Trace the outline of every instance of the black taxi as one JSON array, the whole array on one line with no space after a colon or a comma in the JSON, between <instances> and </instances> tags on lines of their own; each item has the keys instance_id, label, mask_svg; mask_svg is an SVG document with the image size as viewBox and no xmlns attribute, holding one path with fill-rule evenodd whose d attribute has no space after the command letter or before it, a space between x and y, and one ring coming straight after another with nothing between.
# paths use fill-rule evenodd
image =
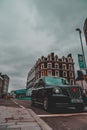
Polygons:
<instances>
[{"instance_id":1,"label":"black taxi","mask_svg":"<svg viewBox=\"0 0 87 130\"><path fill-rule=\"evenodd\" d=\"M48 111L49 110L55 107L61 108L66 107L76 107L74 108L80 111L82 111L83 110L85 105L84 100L85 96L84 92L82 88L76 85L69 85L68 81L64 78L58 77L50 77L46 76L41 78L37 80L36 80L33 87L34 87L32 93L32 105L38 104L43 105L44 110Z\"/></svg>"}]
</instances>

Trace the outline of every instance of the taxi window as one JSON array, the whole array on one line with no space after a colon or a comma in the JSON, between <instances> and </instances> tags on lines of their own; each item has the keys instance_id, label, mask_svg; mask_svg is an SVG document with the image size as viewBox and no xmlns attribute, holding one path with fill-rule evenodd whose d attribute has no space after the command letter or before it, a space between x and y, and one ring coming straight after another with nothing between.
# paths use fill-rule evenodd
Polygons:
<instances>
[{"instance_id":1,"label":"taxi window","mask_svg":"<svg viewBox=\"0 0 87 130\"><path fill-rule=\"evenodd\" d=\"M46 77L45 79L45 83L48 85L68 85L69 84L67 80L63 78L51 77Z\"/></svg>"}]
</instances>

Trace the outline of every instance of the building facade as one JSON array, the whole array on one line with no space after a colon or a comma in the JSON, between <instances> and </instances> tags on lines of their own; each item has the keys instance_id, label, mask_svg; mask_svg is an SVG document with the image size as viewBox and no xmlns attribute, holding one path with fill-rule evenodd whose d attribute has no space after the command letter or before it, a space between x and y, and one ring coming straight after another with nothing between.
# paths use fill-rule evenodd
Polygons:
<instances>
[{"instance_id":1,"label":"building facade","mask_svg":"<svg viewBox=\"0 0 87 130\"><path fill-rule=\"evenodd\" d=\"M70 53L67 57L63 56L61 59L57 56L59 55L55 55L56 54L52 53L47 56L48 57L41 56L41 58L39 58L36 62L36 63L33 68L33 70L32 68L28 74L27 80L27 84L26 86L28 87L30 82L33 81L28 79L30 79L30 75L34 74L33 75L32 77L34 77L33 80L35 80L43 76L53 76L62 77L66 78L69 82L70 84L74 84L75 82L75 75L74 64L73 59L71 54ZM31 71L32 70L34 71Z\"/></svg>"},{"instance_id":2,"label":"building facade","mask_svg":"<svg viewBox=\"0 0 87 130\"><path fill-rule=\"evenodd\" d=\"M3 87L3 79L0 74L0 99L2 97L2 93Z\"/></svg>"},{"instance_id":3,"label":"building facade","mask_svg":"<svg viewBox=\"0 0 87 130\"><path fill-rule=\"evenodd\" d=\"M0 78L0 97L3 97L7 95L8 93L9 81L9 77L6 75L2 75L1 73Z\"/></svg>"}]
</instances>

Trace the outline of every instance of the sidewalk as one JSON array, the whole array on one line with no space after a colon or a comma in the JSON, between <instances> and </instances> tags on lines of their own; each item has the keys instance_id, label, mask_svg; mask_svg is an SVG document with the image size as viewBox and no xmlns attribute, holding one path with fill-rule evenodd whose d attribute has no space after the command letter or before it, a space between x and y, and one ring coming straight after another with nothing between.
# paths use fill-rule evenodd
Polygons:
<instances>
[{"instance_id":1,"label":"sidewalk","mask_svg":"<svg viewBox=\"0 0 87 130\"><path fill-rule=\"evenodd\" d=\"M30 109L26 109L22 107L22 108L9 107L1 106L0 107L0 130L53 130L42 120Z\"/></svg>"}]
</instances>

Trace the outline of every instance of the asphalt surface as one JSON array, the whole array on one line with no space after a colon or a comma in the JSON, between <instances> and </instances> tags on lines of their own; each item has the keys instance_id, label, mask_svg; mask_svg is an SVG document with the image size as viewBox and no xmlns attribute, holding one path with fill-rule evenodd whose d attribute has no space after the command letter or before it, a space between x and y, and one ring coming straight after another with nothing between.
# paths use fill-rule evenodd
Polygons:
<instances>
[{"instance_id":1,"label":"asphalt surface","mask_svg":"<svg viewBox=\"0 0 87 130\"><path fill-rule=\"evenodd\" d=\"M77 112L79 113L77 113L74 109L64 109L56 110L49 112L45 112L42 107L38 106L34 107L31 106L31 101L16 100L16 102L19 102L17 103L23 106L27 109L32 109L37 115L38 116L42 119L54 130L87 130L87 109L86 107L82 113ZM10 100L4 100L2 103L0 99L0 105L1 105L5 106L4 105L8 107L8 106L17 107L18 107L18 105L14 103Z\"/></svg>"}]
</instances>

